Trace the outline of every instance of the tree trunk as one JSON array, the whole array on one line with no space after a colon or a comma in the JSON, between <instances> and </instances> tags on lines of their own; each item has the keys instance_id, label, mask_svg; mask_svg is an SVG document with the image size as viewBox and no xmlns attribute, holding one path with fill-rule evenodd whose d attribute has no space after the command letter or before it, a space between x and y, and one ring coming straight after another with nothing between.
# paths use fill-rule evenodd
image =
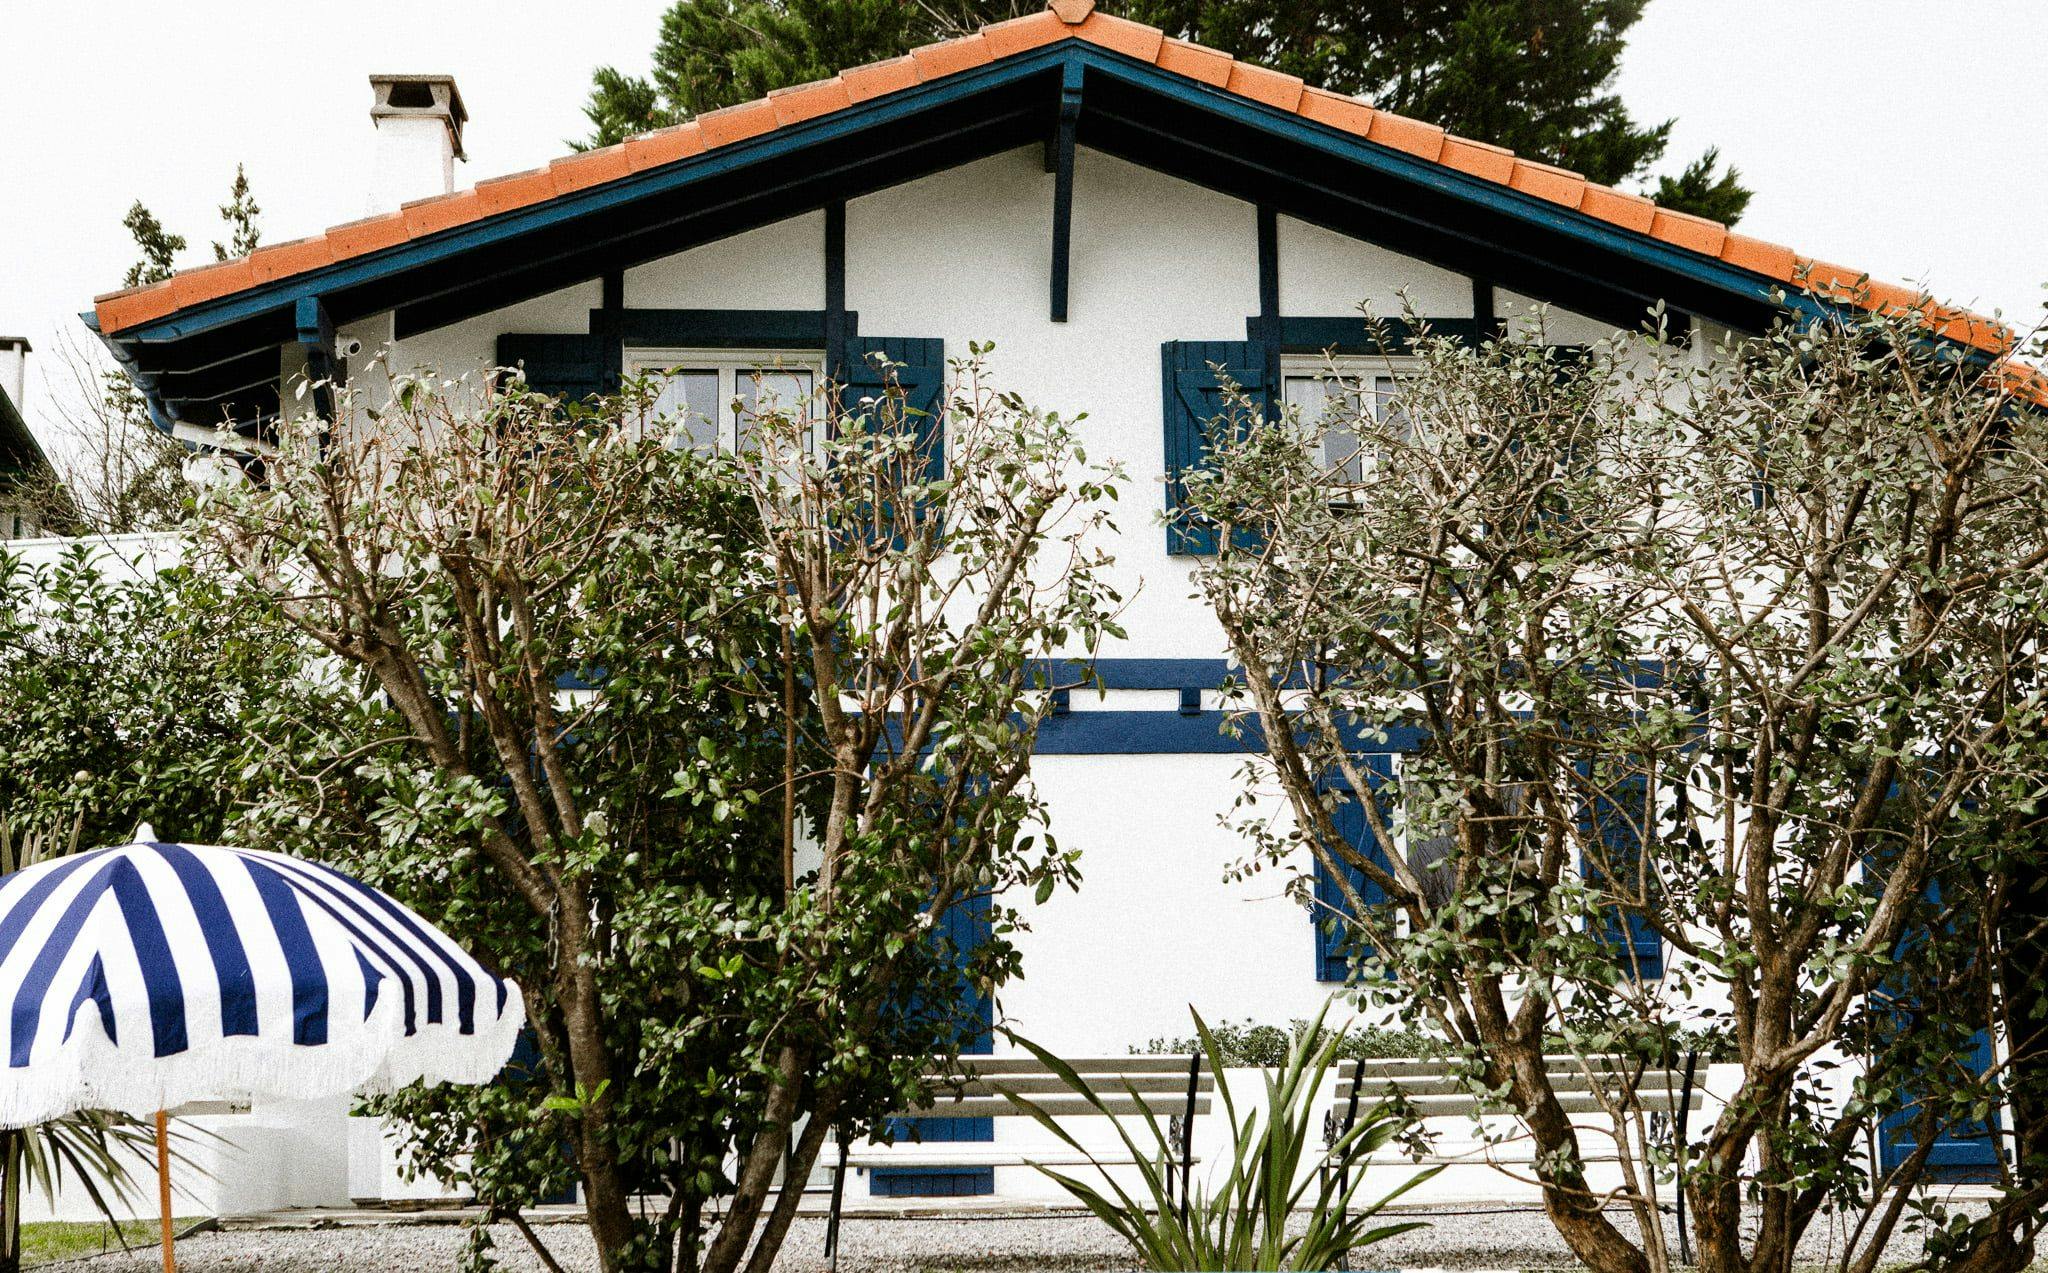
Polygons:
<instances>
[{"instance_id":1,"label":"tree trunk","mask_svg":"<svg viewBox=\"0 0 2048 1273\"><path fill-rule=\"evenodd\" d=\"M1577 1136L1545 1078L1537 1078L1540 1085L1528 1089L1523 1105L1525 1118L1537 1151L1537 1175L1542 1183L1545 1211L1574 1254L1594 1273L1649 1273L1649 1263L1642 1250L1627 1240L1603 1214L1598 1200L1587 1190ZM1516 1086L1523 1089L1524 1058L1516 1058Z\"/></svg>"},{"instance_id":2,"label":"tree trunk","mask_svg":"<svg viewBox=\"0 0 2048 1273\"><path fill-rule=\"evenodd\" d=\"M1690 1195L1697 1264L1702 1273L1748 1273L1741 1253L1741 1186L1739 1157L1727 1149L1711 1149L1684 1185Z\"/></svg>"},{"instance_id":3,"label":"tree trunk","mask_svg":"<svg viewBox=\"0 0 2048 1273\"><path fill-rule=\"evenodd\" d=\"M636 1235L628 1187L609 1126L613 1097L610 1087L615 1078L604 1034L595 974L585 963L589 940L584 901L575 890L566 891L560 909L560 964L555 981L566 1038L570 1075L580 1106L577 1143L578 1167L584 1184L586 1217L603 1273L618 1273L620 1256Z\"/></svg>"}]
</instances>

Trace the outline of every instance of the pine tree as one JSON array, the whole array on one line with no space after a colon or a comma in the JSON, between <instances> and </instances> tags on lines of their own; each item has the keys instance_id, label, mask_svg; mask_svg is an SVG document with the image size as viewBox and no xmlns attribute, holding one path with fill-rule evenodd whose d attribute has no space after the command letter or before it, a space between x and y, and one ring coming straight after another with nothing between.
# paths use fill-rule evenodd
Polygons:
<instances>
[{"instance_id":1,"label":"pine tree","mask_svg":"<svg viewBox=\"0 0 2048 1273\"><path fill-rule=\"evenodd\" d=\"M224 245L217 241L212 244L216 260L224 261L248 255L259 245L261 234L258 221L262 209L254 202L243 165L238 163L229 202L220 206L219 212L229 231L229 241Z\"/></svg>"},{"instance_id":2,"label":"pine tree","mask_svg":"<svg viewBox=\"0 0 2048 1273\"><path fill-rule=\"evenodd\" d=\"M1627 36L1648 0L1291 0L1124 0L1106 8L1338 92L1363 95L1379 106L1573 170L1606 184L1641 181L1666 155L1672 122L1637 122L1611 88ZM597 71L586 112L594 129L584 145L601 145L811 79L1038 8L1031 0L677 0L663 17L650 77L633 77L608 66ZM1719 155L1711 150L1677 176L1659 180L1656 195L1667 206L1732 223L1750 197L1734 170L1718 171Z\"/></svg>"},{"instance_id":3,"label":"pine tree","mask_svg":"<svg viewBox=\"0 0 2048 1273\"><path fill-rule=\"evenodd\" d=\"M187 240L182 236L170 234L142 202L137 199L123 219L123 224L132 236L141 257L128 271L124 279L124 286L133 287L155 283L168 279L175 270L174 257L186 248Z\"/></svg>"}]
</instances>

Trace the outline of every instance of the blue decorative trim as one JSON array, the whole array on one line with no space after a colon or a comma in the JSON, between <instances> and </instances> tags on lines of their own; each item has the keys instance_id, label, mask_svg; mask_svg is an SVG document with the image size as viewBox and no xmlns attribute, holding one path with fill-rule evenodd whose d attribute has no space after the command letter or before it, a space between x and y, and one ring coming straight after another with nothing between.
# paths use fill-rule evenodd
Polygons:
<instances>
[{"instance_id":1,"label":"blue decorative trim","mask_svg":"<svg viewBox=\"0 0 2048 1273\"><path fill-rule=\"evenodd\" d=\"M1065 324L1069 315L1070 253L1076 153L1076 129L1082 106L1085 63L1070 60L1062 68L1061 98L1054 147L1054 170L1055 178L1050 271L1050 321Z\"/></svg>"},{"instance_id":2,"label":"blue decorative trim","mask_svg":"<svg viewBox=\"0 0 2048 1273\"><path fill-rule=\"evenodd\" d=\"M826 205L824 220L824 293L823 336L826 353L826 375L836 382L844 379L844 360L848 342L853 332L853 317L846 308L846 202L842 198Z\"/></svg>"},{"instance_id":3,"label":"blue decorative trim","mask_svg":"<svg viewBox=\"0 0 2048 1273\"><path fill-rule=\"evenodd\" d=\"M1400 354L1409 351L1418 333L1416 325L1402 319L1382 319L1370 325L1361 313L1344 316L1281 316L1268 320L1255 315L1247 318L1247 332L1250 339L1266 339L1268 332L1281 353L1304 354L1332 350L1346 354ZM1492 335L1492 323L1463 317L1431 318L1424 319L1430 334L1475 346Z\"/></svg>"},{"instance_id":4,"label":"blue decorative trim","mask_svg":"<svg viewBox=\"0 0 2048 1273\"><path fill-rule=\"evenodd\" d=\"M1039 725L1034 755L1255 754L1265 751L1263 731L1256 716L1215 711L1080 711L1048 717ZM1424 735L1421 730L1402 726L1381 737L1352 729L1346 744L1360 752L1406 752L1418 749Z\"/></svg>"},{"instance_id":5,"label":"blue decorative trim","mask_svg":"<svg viewBox=\"0 0 2048 1273\"><path fill-rule=\"evenodd\" d=\"M828 348L829 310L650 309L634 308L608 315L603 309L590 311L593 332L607 319L614 324L624 347L690 346L704 348ZM841 315L850 332L857 328L858 314L848 311Z\"/></svg>"},{"instance_id":6,"label":"blue decorative trim","mask_svg":"<svg viewBox=\"0 0 2048 1273\"><path fill-rule=\"evenodd\" d=\"M1091 662L1079 659L1038 660L1032 674L1054 687L1094 685L1104 689L1150 690L1219 689L1230 679L1231 669L1227 659L1179 658L1103 658Z\"/></svg>"},{"instance_id":7,"label":"blue decorative trim","mask_svg":"<svg viewBox=\"0 0 2048 1273\"><path fill-rule=\"evenodd\" d=\"M321 420L332 423L335 418L334 382L338 379L338 370L342 365L335 356L334 326L319 297L303 297L296 304L295 323L298 343L302 347L306 361L305 373L310 384L315 411Z\"/></svg>"}]
</instances>

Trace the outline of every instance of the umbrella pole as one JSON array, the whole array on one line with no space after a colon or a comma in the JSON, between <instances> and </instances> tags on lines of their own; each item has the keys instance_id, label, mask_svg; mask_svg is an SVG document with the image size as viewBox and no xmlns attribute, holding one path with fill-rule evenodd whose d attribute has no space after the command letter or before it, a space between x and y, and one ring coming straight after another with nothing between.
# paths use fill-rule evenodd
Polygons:
<instances>
[{"instance_id":1,"label":"umbrella pole","mask_svg":"<svg viewBox=\"0 0 2048 1273\"><path fill-rule=\"evenodd\" d=\"M168 1123L166 1112L160 1109L155 1116L155 1134L158 1163L160 1218L160 1231L163 1273L176 1273L172 1208L172 1196L169 1164Z\"/></svg>"}]
</instances>

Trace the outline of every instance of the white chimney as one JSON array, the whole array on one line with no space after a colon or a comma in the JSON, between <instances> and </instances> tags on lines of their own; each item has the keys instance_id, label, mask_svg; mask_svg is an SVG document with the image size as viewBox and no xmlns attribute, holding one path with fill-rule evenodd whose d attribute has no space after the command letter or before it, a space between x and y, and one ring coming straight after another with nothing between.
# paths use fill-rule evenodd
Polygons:
<instances>
[{"instance_id":1,"label":"white chimney","mask_svg":"<svg viewBox=\"0 0 2048 1273\"><path fill-rule=\"evenodd\" d=\"M27 356L31 346L25 337L0 336L0 391L6 394L18 412L24 412L25 372Z\"/></svg>"},{"instance_id":2,"label":"white chimney","mask_svg":"<svg viewBox=\"0 0 2048 1273\"><path fill-rule=\"evenodd\" d=\"M433 74L374 74L369 77L374 96L371 117L377 133L369 187L370 212L393 212L405 202L454 191L454 161L466 159L461 139L467 113L452 76Z\"/></svg>"}]
</instances>

